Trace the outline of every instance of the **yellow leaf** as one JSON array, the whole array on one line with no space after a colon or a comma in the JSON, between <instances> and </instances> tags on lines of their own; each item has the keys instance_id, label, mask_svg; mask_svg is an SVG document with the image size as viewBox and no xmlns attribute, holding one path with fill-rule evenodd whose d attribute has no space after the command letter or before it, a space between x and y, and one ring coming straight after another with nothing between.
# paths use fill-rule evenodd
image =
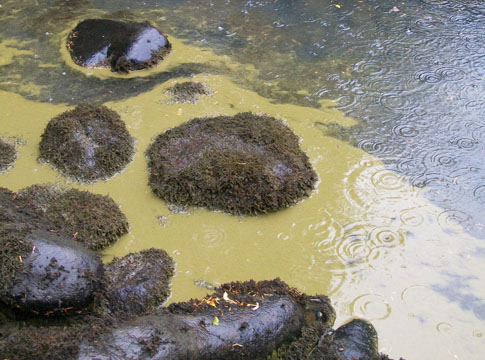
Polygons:
<instances>
[{"instance_id":1,"label":"yellow leaf","mask_svg":"<svg viewBox=\"0 0 485 360\"><path fill-rule=\"evenodd\" d=\"M212 324L216 326L219 326L219 321L218 317L215 316L212 321Z\"/></svg>"},{"instance_id":2,"label":"yellow leaf","mask_svg":"<svg viewBox=\"0 0 485 360\"><path fill-rule=\"evenodd\" d=\"M335 7L340 8L341 8L341 5L337 4L336 3Z\"/></svg>"}]
</instances>

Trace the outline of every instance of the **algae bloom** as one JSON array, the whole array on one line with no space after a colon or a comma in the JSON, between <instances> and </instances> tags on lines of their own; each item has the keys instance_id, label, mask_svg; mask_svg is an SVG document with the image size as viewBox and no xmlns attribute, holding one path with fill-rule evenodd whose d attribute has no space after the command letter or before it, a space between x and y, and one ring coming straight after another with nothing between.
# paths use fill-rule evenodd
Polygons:
<instances>
[{"instance_id":1,"label":"algae bloom","mask_svg":"<svg viewBox=\"0 0 485 360\"><path fill-rule=\"evenodd\" d=\"M230 116L222 116L211 118L197 118L159 135L147 151L150 174L149 183L155 193L164 200L175 205L203 207L235 214L257 214L271 212L290 206L311 192L317 179L317 175L312 168L306 155L299 147L299 139L283 122L269 116L260 116L248 112Z\"/></svg>"}]
</instances>

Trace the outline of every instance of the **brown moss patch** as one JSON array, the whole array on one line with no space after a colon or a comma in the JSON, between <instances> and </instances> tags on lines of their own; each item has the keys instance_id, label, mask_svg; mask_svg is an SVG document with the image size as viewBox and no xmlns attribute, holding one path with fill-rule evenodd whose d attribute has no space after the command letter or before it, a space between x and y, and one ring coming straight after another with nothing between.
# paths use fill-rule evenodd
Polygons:
<instances>
[{"instance_id":1,"label":"brown moss patch","mask_svg":"<svg viewBox=\"0 0 485 360\"><path fill-rule=\"evenodd\" d=\"M4 171L14 163L16 159L17 154L14 146L11 145L5 142L1 139L0 140L0 172Z\"/></svg>"},{"instance_id":2,"label":"brown moss patch","mask_svg":"<svg viewBox=\"0 0 485 360\"><path fill-rule=\"evenodd\" d=\"M40 160L50 162L65 175L73 178L78 181L87 182L108 178L120 171L131 161L134 152L133 141L124 123L118 114L104 106L99 106L88 104L80 104L75 109L63 113L51 120L44 131L40 144Z\"/></svg>"},{"instance_id":3,"label":"brown moss patch","mask_svg":"<svg viewBox=\"0 0 485 360\"><path fill-rule=\"evenodd\" d=\"M121 211L119 207L109 196L105 196L75 189L65 189L51 185L33 185L20 191L19 196L28 200L41 209L46 217L56 225L67 233L90 249L95 250L103 249L117 241L120 237L128 232L129 226L126 216Z\"/></svg>"},{"instance_id":4,"label":"brown moss patch","mask_svg":"<svg viewBox=\"0 0 485 360\"><path fill-rule=\"evenodd\" d=\"M174 275L174 261L164 250L158 249L150 249L135 253L131 253L121 258L114 258L111 263L106 266L105 271L106 287L104 291L110 310L116 313L126 313L139 315L149 313L168 299L171 291L169 286L171 277Z\"/></svg>"},{"instance_id":5,"label":"brown moss patch","mask_svg":"<svg viewBox=\"0 0 485 360\"><path fill-rule=\"evenodd\" d=\"M148 162L150 170L149 184L157 195L168 202L177 205L203 207L216 210L221 210L234 214L257 214L275 211L290 206L311 192L317 179L305 153L299 148L299 139L283 122L268 116L260 116L250 113L240 113L232 117L222 116L211 118L197 118L159 135L147 151Z\"/></svg>"},{"instance_id":6,"label":"brown moss patch","mask_svg":"<svg viewBox=\"0 0 485 360\"><path fill-rule=\"evenodd\" d=\"M172 102L183 103L196 103L198 100L200 95L211 95L210 89L200 82L195 82L189 81L187 82L179 83L167 89L171 97Z\"/></svg>"}]
</instances>

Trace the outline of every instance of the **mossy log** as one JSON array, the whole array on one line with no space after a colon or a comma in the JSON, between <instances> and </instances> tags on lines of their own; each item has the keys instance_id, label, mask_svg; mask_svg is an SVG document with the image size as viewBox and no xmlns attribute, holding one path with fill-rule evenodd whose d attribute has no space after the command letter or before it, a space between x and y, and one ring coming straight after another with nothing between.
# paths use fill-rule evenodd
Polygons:
<instances>
[{"instance_id":1,"label":"mossy log","mask_svg":"<svg viewBox=\"0 0 485 360\"><path fill-rule=\"evenodd\" d=\"M141 70L155 65L165 57L171 51L171 45L166 36L148 23L124 22L105 19L86 19L78 24L71 32L67 39L66 46L76 64L87 67L109 67L114 72L127 73L132 70Z\"/></svg>"},{"instance_id":2,"label":"mossy log","mask_svg":"<svg viewBox=\"0 0 485 360\"><path fill-rule=\"evenodd\" d=\"M154 314L140 317L122 324L96 340L81 344L78 359L108 359L113 358L136 359L264 359L274 348L299 336L303 327L312 325L317 321L331 326L335 318L333 309L325 296L309 297L290 288L279 280L274 281L234 283L224 285L213 294L207 296L203 299L174 304Z\"/></svg>"}]
</instances>

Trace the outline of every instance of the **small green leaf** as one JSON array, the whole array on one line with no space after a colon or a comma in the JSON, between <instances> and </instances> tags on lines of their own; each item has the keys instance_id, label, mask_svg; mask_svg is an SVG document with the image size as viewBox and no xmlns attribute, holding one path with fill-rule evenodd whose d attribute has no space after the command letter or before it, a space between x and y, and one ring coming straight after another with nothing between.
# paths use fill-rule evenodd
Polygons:
<instances>
[{"instance_id":1,"label":"small green leaf","mask_svg":"<svg viewBox=\"0 0 485 360\"><path fill-rule=\"evenodd\" d=\"M212 321L212 324L216 326L219 326L219 321L218 317L215 316Z\"/></svg>"}]
</instances>

